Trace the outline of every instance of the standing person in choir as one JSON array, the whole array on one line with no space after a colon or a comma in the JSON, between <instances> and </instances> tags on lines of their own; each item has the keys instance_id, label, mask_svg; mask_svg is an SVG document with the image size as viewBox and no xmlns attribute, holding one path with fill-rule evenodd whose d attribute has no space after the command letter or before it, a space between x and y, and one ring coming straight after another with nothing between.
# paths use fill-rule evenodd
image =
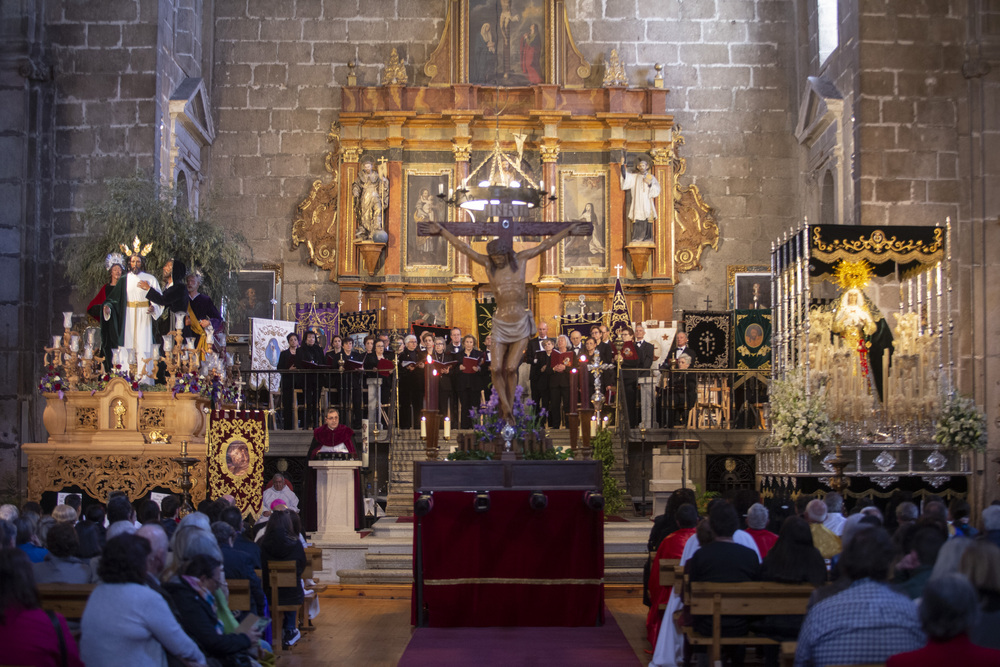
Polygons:
<instances>
[{"instance_id":1,"label":"standing person in choir","mask_svg":"<svg viewBox=\"0 0 1000 667\"><path fill-rule=\"evenodd\" d=\"M588 337L584 342L584 349L583 354L586 358L586 364L590 364L597 352L597 341L592 337ZM579 372L585 373L587 377L586 388L587 386L587 396L590 397L595 393L595 384L593 375L585 365L579 366Z\"/></svg>"},{"instance_id":2,"label":"standing person in choir","mask_svg":"<svg viewBox=\"0 0 1000 667\"><path fill-rule=\"evenodd\" d=\"M404 349L399 356L399 395L400 399L399 416L399 427L405 429L413 429L419 425L421 413L423 408L426 358L426 353L417 346L417 337L411 334L405 337L404 344Z\"/></svg>"},{"instance_id":3,"label":"standing person in choir","mask_svg":"<svg viewBox=\"0 0 1000 667\"><path fill-rule=\"evenodd\" d=\"M356 429L361 427L362 412L363 380L361 368L364 362L365 354L362 350L354 350L354 340L349 337L343 340L343 348L345 364L345 370L342 376L342 390L343 404L351 419L345 419L344 422L350 421L351 427Z\"/></svg>"},{"instance_id":4,"label":"standing person in choir","mask_svg":"<svg viewBox=\"0 0 1000 667\"><path fill-rule=\"evenodd\" d=\"M451 417L453 420L458 417L458 402L457 387L452 376L451 368L439 369L438 392L438 404L442 417ZM445 339L441 337L436 337L433 358L435 362L444 363L455 361L454 356L447 352Z\"/></svg>"},{"instance_id":5,"label":"standing person in choir","mask_svg":"<svg viewBox=\"0 0 1000 667\"><path fill-rule=\"evenodd\" d=\"M103 364L106 372L110 372L112 365L112 351L124 344L124 319L126 303L125 282L122 278L125 271L124 259L120 253L115 252L108 255L105 262L108 272L108 283L103 286L88 306L87 312L100 323L101 339L101 349L94 352L104 357Z\"/></svg>"},{"instance_id":6,"label":"standing person in choir","mask_svg":"<svg viewBox=\"0 0 1000 667\"><path fill-rule=\"evenodd\" d=\"M458 388L461 414L460 427L464 429L472 428L473 420L470 411L479 407L482 388L482 371L483 352L475 348L475 339L470 335L466 335L462 340L463 347L457 356L460 366L460 372L458 376ZM470 367L465 360L474 360L474 365Z\"/></svg>"},{"instance_id":7,"label":"standing person in choir","mask_svg":"<svg viewBox=\"0 0 1000 667\"><path fill-rule=\"evenodd\" d=\"M623 382L630 427L635 428L639 427L640 403L638 392L638 381L648 370L653 361L654 355L652 345L641 339L646 334L643 325L636 325L636 336L637 340L633 341L633 337L632 330L627 328L621 332L625 342L634 341L636 352L635 358L623 359L621 365L623 376Z\"/></svg>"},{"instance_id":8,"label":"standing person in choir","mask_svg":"<svg viewBox=\"0 0 1000 667\"><path fill-rule=\"evenodd\" d=\"M384 342L380 339L373 342L373 352L365 356L364 369L375 378L381 380L379 391L379 405L383 408L390 405L391 401L392 370L385 367L391 360L387 355ZM376 421L381 422L379 415L368 415L370 420L374 416Z\"/></svg>"},{"instance_id":9,"label":"standing person in choir","mask_svg":"<svg viewBox=\"0 0 1000 667\"><path fill-rule=\"evenodd\" d=\"M163 313L163 307L149 302L145 294L149 291L140 287L139 283L143 282L159 292L160 286L158 280L150 274L143 272L144 255L151 249L151 244L147 244L140 252L138 236L133 243L133 253L129 258L129 272L126 278L126 291L127 299L125 315L124 348L134 351L139 369L143 367L143 360L152 358L153 342L153 321ZM155 372L151 361L146 364L142 373L146 376L141 380L141 384L153 384ZM128 253L128 247L120 246Z\"/></svg>"},{"instance_id":10,"label":"standing person in choir","mask_svg":"<svg viewBox=\"0 0 1000 667\"><path fill-rule=\"evenodd\" d=\"M688 346L688 336L685 332L681 331L676 334L672 347L661 364L659 369L664 370L676 368L678 359L683 355L687 355L691 358L693 366L693 353Z\"/></svg>"},{"instance_id":11,"label":"standing person in choir","mask_svg":"<svg viewBox=\"0 0 1000 667\"><path fill-rule=\"evenodd\" d=\"M551 371L549 391L550 395L549 410L549 423L551 428L560 428L565 416L569 411L569 393L573 360L571 356L559 362L551 360ZM562 353L572 353L569 338L565 335L558 335L555 352Z\"/></svg>"},{"instance_id":12,"label":"standing person in choir","mask_svg":"<svg viewBox=\"0 0 1000 667\"><path fill-rule=\"evenodd\" d=\"M326 354L324 360L324 366L335 371L342 370L342 366L344 357L343 348L343 340L341 336L335 335L331 340L331 348ZM335 373L327 373L322 376L322 385L332 394L331 405L340 405L342 401L341 384L340 380L342 375Z\"/></svg>"},{"instance_id":13,"label":"standing person in choir","mask_svg":"<svg viewBox=\"0 0 1000 667\"><path fill-rule=\"evenodd\" d=\"M536 354L539 364L539 380L537 385L540 395L537 401L539 408L546 410L551 421L551 397L550 388L552 376L551 357L553 351L555 347L555 341L551 338L547 338L542 341L542 351Z\"/></svg>"},{"instance_id":14,"label":"standing person in choir","mask_svg":"<svg viewBox=\"0 0 1000 667\"><path fill-rule=\"evenodd\" d=\"M627 217L632 223L632 232L630 243L646 243L650 244L654 242L653 227L657 219L656 204L655 200L660 194L660 185L656 177L648 172L648 162L642 158L638 161L635 172L628 173L625 162L625 156L621 156L620 165L621 174L620 186L623 191L631 191L631 200L627 213Z\"/></svg>"},{"instance_id":15,"label":"standing person in choir","mask_svg":"<svg viewBox=\"0 0 1000 667\"><path fill-rule=\"evenodd\" d=\"M447 352L457 357L463 351L463 337L460 329L456 327L450 330L449 339L446 349Z\"/></svg>"},{"instance_id":16,"label":"standing person in choir","mask_svg":"<svg viewBox=\"0 0 1000 667\"><path fill-rule=\"evenodd\" d=\"M324 366L325 358L322 348L317 344L317 336L314 330L307 329L304 334L304 343L299 349L300 367L308 371L314 371ZM305 373L303 378L305 391L306 411L306 428L315 428L319 422L318 403L319 375L313 372Z\"/></svg>"},{"instance_id":17,"label":"standing person in choir","mask_svg":"<svg viewBox=\"0 0 1000 667\"><path fill-rule=\"evenodd\" d=\"M548 402L548 392L541 389L540 384L541 363L546 360L541 359L541 354L545 352L544 342L548 337L548 323L542 320L537 327L537 336L529 339L525 354L524 361L531 364L529 376L529 381L531 396L537 403Z\"/></svg>"},{"instance_id":18,"label":"standing person in choir","mask_svg":"<svg viewBox=\"0 0 1000 667\"><path fill-rule=\"evenodd\" d=\"M290 430L296 428L299 419L294 408L294 390L304 388L302 376L294 373L281 373L282 415L282 430ZM277 365L278 371L286 371L300 368L299 341L298 335L293 332L287 335L288 348L280 353Z\"/></svg>"},{"instance_id":19,"label":"standing person in choir","mask_svg":"<svg viewBox=\"0 0 1000 667\"><path fill-rule=\"evenodd\" d=\"M569 333L570 345L575 357L579 358L579 357L583 348L582 338L583 340L582 333L578 330L574 329Z\"/></svg>"}]
</instances>

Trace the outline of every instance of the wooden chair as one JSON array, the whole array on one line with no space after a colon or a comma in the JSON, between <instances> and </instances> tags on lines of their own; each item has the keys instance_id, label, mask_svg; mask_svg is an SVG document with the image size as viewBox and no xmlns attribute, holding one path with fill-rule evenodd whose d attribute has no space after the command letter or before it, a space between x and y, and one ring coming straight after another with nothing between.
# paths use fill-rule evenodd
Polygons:
<instances>
[{"instance_id":1,"label":"wooden chair","mask_svg":"<svg viewBox=\"0 0 1000 667\"><path fill-rule=\"evenodd\" d=\"M721 637L722 616L805 615L809 599L815 588L809 584L785 584L769 582L745 582L735 583L691 582L686 576L682 590L682 597L692 616L712 616L712 636L698 634L691 625L683 629L688 645L702 645L710 647L710 663L721 661L721 649L723 645L773 645L781 643L771 638L752 634L735 637Z\"/></svg>"},{"instance_id":2,"label":"wooden chair","mask_svg":"<svg viewBox=\"0 0 1000 667\"><path fill-rule=\"evenodd\" d=\"M95 584L72 584L51 583L47 584L38 584L38 588L40 604L43 609L61 614L69 621L80 621L89 596L95 588Z\"/></svg>"},{"instance_id":3,"label":"wooden chair","mask_svg":"<svg viewBox=\"0 0 1000 667\"><path fill-rule=\"evenodd\" d=\"M306 565L301 576L302 580L309 579L315 579L315 572L322 569L322 549L317 547L307 547L304 549L306 557ZM316 596L317 592L315 589L304 594L304 598L299 615L298 624L300 631L314 631L315 627L308 616L308 608L312 601Z\"/></svg>"},{"instance_id":4,"label":"wooden chair","mask_svg":"<svg viewBox=\"0 0 1000 667\"><path fill-rule=\"evenodd\" d=\"M678 586L683 580L684 567L680 565L679 559L660 559L659 580L661 588ZM666 604L659 605L660 610L665 610Z\"/></svg>"},{"instance_id":5,"label":"wooden chair","mask_svg":"<svg viewBox=\"0 0 1000 667\"><path fill-rule=\"evenodd\" d=\"M282 650L283 619L285 612L298 612L302 604L280 605L279 600L278 588L295 588L300 587L295 561L268 561L268 567L269 575L267 584L270 591L270 611L271 625L275 638L273 645L276 654L280 654Z\"/></svg>"},{"instance_id":6,"label":"wooden chair","mask_svg":"<svg viewBox=\"0 0 1000 667\"><path fill-rule=\"evenodd\" d=\"M231 611L250 611L252 606L251 602L250 583L249 579L228 579L227 581L229 592L228 604Z\"/></svg>"}]
</instances>

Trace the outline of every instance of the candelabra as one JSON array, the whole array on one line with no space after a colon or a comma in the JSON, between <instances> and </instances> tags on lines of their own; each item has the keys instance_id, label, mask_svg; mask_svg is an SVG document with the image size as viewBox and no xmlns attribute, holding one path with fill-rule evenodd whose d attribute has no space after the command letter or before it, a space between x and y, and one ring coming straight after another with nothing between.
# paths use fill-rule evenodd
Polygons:
<instances>
[{"instance_id":1,"label":"candelabra","mask_svg":"<svg viewBox=\"0 0 1000 667\"><path fill-rule=\"evenodd\" d=\"M195 511L192 503L190 491L193 485L190 468L198 462L198 458L187 455L187 441L182 441L181 446L181 456L170 459L174 462L178 463L181 467L181 477L175 481L180 487L182 491L182 495L180 513L182 517Z\"/></svg>"}]
</instances>

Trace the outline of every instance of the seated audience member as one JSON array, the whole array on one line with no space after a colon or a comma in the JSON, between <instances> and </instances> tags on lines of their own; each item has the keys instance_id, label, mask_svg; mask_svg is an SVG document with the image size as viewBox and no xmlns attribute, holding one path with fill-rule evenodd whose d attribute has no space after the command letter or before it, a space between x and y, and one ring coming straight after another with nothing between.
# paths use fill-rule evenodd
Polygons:
<instances>
[{"instance_id":1,"label":"seated audience member","mask_svg":"<svg viewBox=\"0 0 1000 667\"><path fill-rule=\"evenodd\" d=\"M66 496L64 503L73 509L76 514L76 519L73 521L78 521L82 516L82 498L79 494L73 493Z\"/></svg>"},{"instance_id":2,"label":"seated audience member","mask_svg":"<svg viewBox=\"0 0 1000 667\"><path fill-rule=\"evenodd\" d=\"M107 667L132 667L143 665L167 667L167 653L199 665L205 664L205 658L192 639L187 636L160 594L145 585L147 560L152 548L146 539L132 534L124 534L109 540L101 560L98 575L102 581L90 595L81 620L81 656L86 664Z\"/></svg>"},{"instance_id":3,"label":"seated audience member","mask_svg":"<svg viewBox=\"0 0 1000 667\"><path fill-rule=\"evenodd\" d=\"M166 533L168 539L172 537L177 527L179 509L181 504L177 496L170 494L165 497L161 500L160 509L161 518L160 523Z\"/></svg>"},{"instance_id":4,"label":"seated audience member","mask_svg":"<svg viewBox=\"0 0 1000 667\"><path fill-rule=\"evenodd\" d=\"M224 509L221 515L221 520L226 522L235 530L235 537L233 543L233 548L247 554L250 558L254 568L258 570L262 569L260 547L252 540L247 538L245 534L244 525L242 515L239 509L235 507Z\"/></svg>"},{"instance_id":5,"label":"seated audience member","mask_svg":"<svg viewBox=\"0 0 1000 667\"><path fill-rule=\"evenodd\" d=\"M660 544L666 536L678 530L676 515L677 509L684 504L697 505L693 490L689 489L676 489L669 497L666 502L664 513L658 516L654 520L647 543L647 551L653 554L657 551ZM649 558L644 566L643 578L644 596L643 601L646 606L650 606L649 590L650 570L653 558Z\"/></svg>"},{"instance_id":6,"label":"seated audience member","mask_svg":"<svg viewBox=\"0 0 1000 667\"><path fill-rule=\"evenodd\" d=\"M37 531L38 516L32 513L23 513L15 522L15 526L17 531L16 538L16 547L27 554L32 563L39 563L43 561L48 552L44 547Z\"/></svg>"},{"instance_id":7,"label":"seated audience member","mask_svg":"<svg viewBox=\"0 0 1000 667\"><path fill-rule=\"evenodd\" d=\"M137 536L145 538L150 543L150 552L147 557L146 580L145 584L165 598L175 617L179 616L172 599L160 585L160 577L168 561L169 541L163 528L157 524L145 524L136 532Z\"/></svg>"},{"instance_id":8,"label":"seated audience member","mask_svg":"<svg viewBox=\"0 0 1000 667\"><path fill-rule=\"evenodd\" d=\"M823 557L814 546L808 522L798 516L791 516L785 520L778 539L765 556L761 566L760 581L795 584L806 583L818 588L826 582L827 572ZM804 615L773 615L764 617L754 625L755 631L779 641L795 641L804 619ZM778 646L766 646L764 653L766 667L776 667L778 663Z\"/></svg>"},{"instance_id":9,"label":"seated audience member","mask_svg":"<svg viewBox=\"0 0 1000 667\"><path fill-rule=\"evenodd\" d=\"M218 520L225 503L221 503L220 501L206 498L198 504L197 511L205 515L208 519L209 525L213 522Z\"/></svg>"},{"instance_id":10,"label":"seated audience member","mask_svg":"<svg viewBox=\"0 0 1000 667\"><path fill-rule=\"evenodd\" d=\"M137 519L140 524L144 525L148 523L159 523L161 518L160 508L154 500L146 499L139 504L139 509L137 512Z\"/></svg>"},{"instance_id":11,"label":"seated audience member","mask_svg":"<svg viewBox=\"0 0 1000 667\"><path fill-rule=\"evenodd\" d=\"M977 591L981 613L978 621L974 623L969 634L973 643L989 648L1000 649L1000 633L996 632L1000 624L1000 548L988 541L981 539L976 541L963 553L960 565L960 573L966 577Z\"/></svg>"},{"instance_id":12,"label":"seated audience member","mask_svg":"<svg viewBox=\"0 0 1000 667\"><path fill-rule=\"evenodd\" d=\"M189 561L196 555L201 554L208 555L217 560L222 561L222 554L214 535L210 530L205 530L196 525L182 526L178 528L170 542L170 561L161 576L162 581L167 581L179 575Z\"/></svg>"},{"instance_id":13,"label":"seated audience member","mask_svg":"<svg viewBox=\"0 0 1000 667\"><path fill-rule=\"evenodd\" d=\"M268 582L269 570L269 561L287 561L292 560L296 561L297 586L278 589L279 601L270 600L270 605L290 605L301 604L304 598L301 580L301 576L306 564L306 558L302 544L294 533L289 513L280 511L274 513L268 522L260 543L263 560L264 582ZM281 639L284 645L290 646L297 642L301 635L296 626L296 612L284 612ZM266 592L270 593L270 588L266 587ZM279 628L274 628L274 633L278 632Z\"/></svg>"},{"instance_id":14,"label":"seated audience member","mask_svg":"<svg viewBox=\"0 0 1000 667\"><path fill-rule=\"evenodd\" d=\"M84 519L78 522L75 527L79 539L78 556L82 558L92 558L100 555L106 543L106 530L104 525L105 513L104 506L96 503L87 507L84 515Z\"/></svg>"},{"instance_id":15,"label":"seated audience member","mask_svg":"<svg viewBox=\"0 0 1000 667\"><path fill-rule=\"evenodd\" d=\"M948 540L942 546L939 551L929 579L939 578L945 574L958 572L962 557L967 548L973 544L974 540L966 537L958 537Z\"/></svg>"},{"instance_id":16,"label":"seated audience member","mask_svg":"<svg viewBox=\"0 0 1000 667\"><path fill-rule=\"evenodd\" d=\"M809 522L813 538L813 544L818 549L825 559L831 559L841 551L841 539L824 526L828 511L826 504L821 500L815 499L806 504L805 517Z\"/></svg>"},{"instance_id":17,"label":"seated audience member","mask_svg":"<svg viewBox=\"0 0 1000 667\"><path fill-rule=\"evenodd\" d=\"M199 528L207 532L211 532L211 520L208 515L201 512L192 512L183 517L178 524L178 529L190 526Z\"/></svg>"},{"instance_id":18,"label":"seated audience member","mask_svg":"<svg viewBox=\"0 0 1000 667\"><path fill-rule=\"evenodd\" d=\"M661 560L680 560L688 539L694 534L698 521L697 510L693 504L683 504L674 512L675 522L678 528L663 539L656 550L649 576L649 590L650 606L646 623L648 640L655 645L664 612L658 607L668 602L672 592L672 586L661 587L659 577Z\"/></svg>"},{"instance_id":19,"label":"seated audience member","mask_svg":"<svg viewBox=\"0 0 1000 667\"><path fill-rule=\"evenodd\" d=\"M916 522L919 516L919 512L917 506L913 503L908 501L904 501L897 506L895 511L896 519L898 526L892 535L895 546L900 553L905 553L910 550L905 548L903 542Z\"/></svg>"},{"instance_id":20,"label":"seated audience member","mask_svg":"<svg viewBox=\"0 0 1000 667\"><path fill-rule=\"evenodd\" d=\"M12 504L4 504L0 506L0 520L5 520L13 523L19 516L19 512L16 506Z\"/></svg>"},{"instance_id":21,"label":"seated audience member","mask_svg":"<svg viewBox=\"0 0 1000 667\"><path fill-rule=\"evenodd\" d=\"M734 507L725 501L712 507L709 516L709 525L714 535L714 539L694 553L685 565L685 575L690 577L690 582L710 582L733 583L757 580L760 573L760 562L758 556L750 549L734 542L733 536L739 527L739 517ZM745 616L723 616L721 624L722 636L731 637L745 635L749 629ZM712 636L712 620L710 616L694 616L692 625L695 631L703 635ZM745 646L729 646L734 665L742 665L745 650Z\"/></svg>"},{"instance_id":22,"label":"seated audience member","mask_svg":"<svg viewBox=\"0 0 1000 667\"><path fill-rule=\"evenodd\" d=\"M75 524L78 518L77 512L71 506L64 504L59 504L53 510L51 516L54 521L59 522L67 522L72 525Z\"/></svg>"},{"instance_id":23,"label":"seated audience member","mask_svg":"<svg viewBox=\"0 0 1000 667\"><path fill-rule=\"evenodd\" d=\"M260 636L260 631L252 627L249 633L223 634L222 624L215 610L215 596L225 584L222 562L204 554L197 554L187 562L179 576L164 584L164 588L170 593L179 612L182 626L187 633L207 656L220 660L225 665L236 665L243 664L248 653L255 652Z\"/></svg>"},{"instance_id":24,"label":"seated audience member","mask_svg":"<svg viewBox=\"0 0 1000 667\"><path fill-rule=\"evenodd\" d=\"M34 514L39 517L43 516L43 512L40 504L34 501L27 501L22 505L20 515L30 514Z\"/></svg>"},{"instance_id":25,"label":"seated audience member","mask_svg":"<svg viewBox=\"0 0 1000 667\"><path fill-rule=\"evenodd\" d=\"M766 558L767 554L778 539L778 535L766 529L769 521L769 514L767 509L760 503L754 503L747 511L747 532L754 540L758 548L759 553L762 559Z\"/></svg>"},{"instance_id":26,"label":"seated audience member","mask_svg":"<svg viewBox=\"0 0 1000 667\"><path fill-rule=\"evenodd\" d=\"M879 663L898 653L917 649L924 645L925 639L913 602L904 595L893 590L887 583L894 555L893 545L887 532L882 527L867 527L856 532L843 552L841 565L850 582L846 589L818 602L809 609L799 634L794 664L798 667Z\"/></svg>"},{"instance_id":27,"label":"seated audience member","mask_svg":"<svg viewBox=\"0 0 1000 667\"><path fill-rule=\"evenodd\" d=\"M106 511L108 527L109 526L120 521L125 521L134 522L135 518L135 514L132 506L124 495L117 495L109 498Z\"/></svg>"},{"instance_id":28,"label":"seated audience member","mask_svg":"<svg viewBox=\"0 0 1000 667\"><path fill-rule=\"evenodd\" d=\"M844 500L842 494L835 492L831 492L826 494L823 500L827 508L827 516L823 524L828 529L835 535L839 537L842 536L843 526L846 519L843 514L844 504Z\"/></svg>"},{"instance_id":29,"label":"seated audience member","mask_svg":"<svg viewBox=\"0 0 1000 667\"><path fill-rule=\"evenodd\" d=\"M70 632L65 619L61 614L45 612L40 606L38 593L34 581L31 562L23 551L11 548L2 548L0 552L0 644L3 648L0 663L12 665L30 665L40 667L83 667L77 645Z\"/></svg>"},{"instance_id":30,"label":"seated audience member","mask_svg":"<svg viewBox=\"0 0 1000 667\"><path fill-rule=\"evenodd\" d=\"M697 528L696 533L688 539L681 557L681 565L685 565L695 552L710 541L714 535L708 520L703 520ZM757 556L759 563L761 559L756 542L745 530L737 529L733 535L733 541L752 550ZM708 505L709 514L716 505L724 503L729 504L725 499L715 498ZM704 530L704 540L702 532Z\"/></svg>"},{"instance_id":31,"label":"seated audience member","mask_svg":"<svg viewBox=\"0 0 1000 667\"><path fill-rule=\"evenodd\" d=\"M983 532L980 536L981 539L987 540L1000 548L1000 505L992 505L985 508L982 513L982 522Z\"/></svg>"},{"instance_id":32,"label":"seated audience member","mask_svg":"<svg viewBox=\"0 0 1000 667\"><path fill-rule=\"evenodd\" d=\"M71 522L61 522L53 526L49 531L47 538L48 553L42 562L33 565L36 583L53 583L84 584L91 583L93 574L89 563L76 556L79 546L79 539L75 528Z\"/></svg>"},{"instance_id":33,"label":"seated audience member","mask_svg":"<svg viewBox=\"0 0 1000 667\"><path fill-rule=\"evenodd\" d=\"M1000 664L1000 650L977 646L971 642L968 633L975 624L979 615L978 601L975 590L965 577L953 572L928 582L924 589L919 609L920 622L928 640L927 645L920 649L891 656L886 662L886 667L922 667L926 665L943 665L956 664L965 667L994 667Z\"/></svg>"},{"instance_id":34,"label":"seated audience member","mask_svg":"<svg viewBox=\"0 0 1000 667\"><path fill-rule=\"evenodd\" d=\"M16 549L16 527L12 522L4 519L0 519L0 549Z\"/></svg>"},{"instance_id":35,"label":"seated audience member","mask_svg":"<svg viewBox=\"0 0 1000 667\"><path fill-rule=\"evenodd\" d=\"M969 503L960 498L954 498L949 507L949 513L951 529L951 534L957 536L976 537L979 531L969 523L971 511Z\"/></svg>"},{"instance_id":36,"label":"seated audience member","mask_svg":"<svg viewBox=\"0 0 1000 667\"><path fill-rule=\"evenodd\" d=\"M938 552L947 540L947 536L935 523L926 525L919 525L913 536L913 551L910 558L915 559L916 566L897 578L895 582L901 591L914 600L920 597L923 589L930 577L938 556Z\"/></svg>"},{"instance_id":37,"label":"seated audience member","mask_svg":"<svg viewBox=\"0 0 1000 667\"><path fill-rule=\"evenodd\" d=\"M254 565L251 557L245 552L234 548L233 544L236 533L231 525L223 521L219 521L212 524L212 529L222 554L225 574L227 579L245 579L249 581L251 604L250 612L260 616L264 616L265 598L261 580L254 570Z\"/></svg>"}]
</instances>

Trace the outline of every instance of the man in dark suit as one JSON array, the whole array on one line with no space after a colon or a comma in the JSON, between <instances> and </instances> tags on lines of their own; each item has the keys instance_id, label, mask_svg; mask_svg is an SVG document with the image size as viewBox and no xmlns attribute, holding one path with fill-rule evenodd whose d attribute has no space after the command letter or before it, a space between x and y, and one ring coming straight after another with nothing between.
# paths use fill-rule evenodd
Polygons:
<instances>
[{"instance_id":1,"label":"man in dark suit","mask_svg":"<svg viewBox=\"0 0 1000 667\"><path fill-rule=\"evenodd\" d=\"M537 336L530 338L526 350L524 359L522 363L530 363L531 365L529 376L529 382L532 398L537 403L541 404L542 394L542 390L540 385L541 377L541 369L545 365L545 361L539 353L544 352L543 341L548 338L548 323L543 321L537 325Z\"/></svg>"},{"instance_id":2,"label":"man in dark suit","mask_svg":"<svg viewBox=\"0 0 1000 667\"><path fill-rule=\"evenodd\" d=\"M463 350L463 346L462 342L463 338L461 328L455 327L450 330L449 337L446 346L446 351L450 354L457 357Z\"/></svg>"},{"instance_id":3,"label":"man in dark suit","mask_svg":"<svg viewBox=\"0 0 1000 667\"><path fill-rule=\"evenodd\" d=\"M694 359L694 354L688 345L688 337L685 332L681 331L676 334L672 347L659 367L664 370L676 368L678 358L685 354Z\"/></svg>"},{"instance_id":4,"label":"man in dark suit","mask_svg":"<svg viewBox=\"0 0 1000 667\"><path fill-rule=\"evenodd\" d=\"M630 427L635 428L639 425L640 404L638 398L638 381L641 374L647 373L654 357L652 345L644 341L641 337L645 335L645 330L640 324L636 329L636 337L635 344L636 354L635 358L623 358L621 365L623 377L622 382L624 389ZM626 343L633 340L633 331L627 328L622 331L622 337Z\"/></svg>"}]
</instances>

